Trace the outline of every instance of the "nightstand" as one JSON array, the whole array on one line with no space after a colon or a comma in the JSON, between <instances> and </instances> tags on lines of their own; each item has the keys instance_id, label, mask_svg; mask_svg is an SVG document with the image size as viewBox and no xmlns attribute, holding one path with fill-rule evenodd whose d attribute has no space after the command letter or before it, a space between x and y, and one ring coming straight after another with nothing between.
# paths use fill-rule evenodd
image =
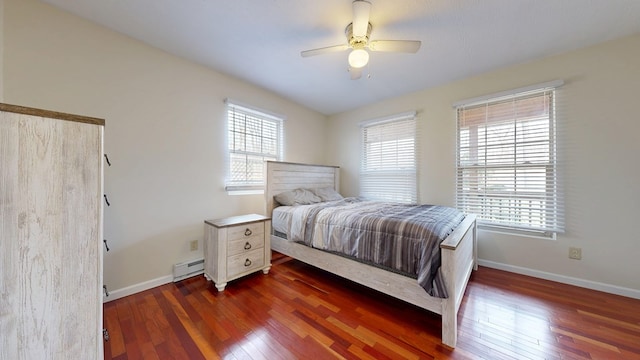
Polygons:
<instances>
[{"instance_id":1,"label":"nightstand","mask_svg":"<svg viewBox=\"0 0 640 360\"><path fill-rule=\"evenodd\" d=\"M264 274L268 274L271 264L270 234L271 230L271 219L261 215L252 214L213 220L205 220L204 256L205 260L205 277L213 281L218 291L224 291L228 282L257 271L262 270Z\"/></svg>"}]
</instances>

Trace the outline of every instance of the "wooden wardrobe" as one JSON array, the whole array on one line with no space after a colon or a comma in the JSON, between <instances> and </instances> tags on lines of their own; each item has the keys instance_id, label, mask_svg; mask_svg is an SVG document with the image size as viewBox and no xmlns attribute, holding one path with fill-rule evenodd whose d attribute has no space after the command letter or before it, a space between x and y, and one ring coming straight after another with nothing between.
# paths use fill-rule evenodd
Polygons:
<instances>
[{"instance_id":1,"label":"wooden wardrobe","mask_svg":"<svg viewBox=\"0 0 640 360\"><path fill-rule=\"evenodd\" d=\"M102 321L103 181L103 138L104 120L4 104L0 104L0 359L103 359Z\"/></svg>"}]
</instances>

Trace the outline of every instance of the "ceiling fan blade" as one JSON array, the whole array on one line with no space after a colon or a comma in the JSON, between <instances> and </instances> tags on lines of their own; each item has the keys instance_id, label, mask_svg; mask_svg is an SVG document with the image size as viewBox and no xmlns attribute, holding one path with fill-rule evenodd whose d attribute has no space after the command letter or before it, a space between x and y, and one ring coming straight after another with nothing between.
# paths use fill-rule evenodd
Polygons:
<instances>
[{"instance_id":1,"label":"ceiling fan blade","mask_svg":"<svg viewBox=\"0 0 640 360\"><path fill-rule=\"evenodd\" d=\"M369 19L371 6L371 2L360 0L354 0L353 3L353 21L352 30L353 36L358 37L362 37L366 36L369 24Z\"/></svg>"},{"instance_id":2,"label":"ceiling fan blade","mask_svg":"<svg viewBox=\"0 0 640 360\"><path fill-rule=\"evenodd\" d=\"M415 53L418 51L421 45L421 41L405 40L378 40L374 41L370 41L368 46L370 50L374 51L387 52L394 52Z\"/></svg>"},{"instance_id":3,"label":"ceiling fan blade","mask_svg":"<svg viewBox=\"0 0 640 360\"><path fill-rule=\"evenodd\" d=\"M319 55L334 52L343 51L348 49L350 47L346 44L342 45L339 45L321 48L314 49L310 50L302 51L301 54L302 57L307 57Z\"/></svg>"},{"instance_id":4,"label":"ceiling fan blade","mask_svg":"<svg viewBox=\"0 0 640 360\"><path fill-rule=\"evenodd\" d=\"M361 78L362 72L362 68L356 68L350 67L349 70L351 76L351 80L356 80Z\"/></svg>"}]
</instances>

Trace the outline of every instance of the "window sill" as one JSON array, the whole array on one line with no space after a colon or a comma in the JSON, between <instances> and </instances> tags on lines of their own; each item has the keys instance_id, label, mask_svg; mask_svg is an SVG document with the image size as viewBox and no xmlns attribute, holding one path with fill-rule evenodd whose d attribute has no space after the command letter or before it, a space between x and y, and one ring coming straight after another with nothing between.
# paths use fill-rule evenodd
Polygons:
<instances>
[{"instance_id":1,"label":"window sill","mask_svg":"<svg viewBox=\"0 0 640 360\"><path fill-rule=\"evenodd\" d=\"M230 195L234 196L239 195L257 195L264 194L264 190L257 190L253 189L255 190L227 190L227 194Z\"/></svg>"},{"instance_id":2,"label":"window sill","mask_svg":"<svg viewBox=\"0 0 640 360\"><path fill-rule=\"evenodd\" d=\"M478 223L478 229L484 231L508 235L523 237L533 238L553 241L557 240L557 234L556 232L532 230L523 229L506 227L483 223Z\"/></svg>"}]
</instances>

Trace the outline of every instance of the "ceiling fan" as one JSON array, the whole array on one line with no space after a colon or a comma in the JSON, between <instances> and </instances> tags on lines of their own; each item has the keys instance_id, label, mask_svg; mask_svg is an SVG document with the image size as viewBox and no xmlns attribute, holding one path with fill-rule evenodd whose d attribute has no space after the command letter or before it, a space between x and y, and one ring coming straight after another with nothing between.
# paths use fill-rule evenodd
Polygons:
<instances>
[{"instance_id":1,"label":"ceiling fan","mask_svg":"<svg viewBox=\"0 0 640 360\"><path fill-rule=\"evenodd\" d=\"M370 41L370 35L372 30L372 26L369 22L371 3L363 0L355 0L353 3L353 22L346 26L345 32L347 39L347 44L338 45L309 50L300 52L302 57L307 57L345 50L352 49L348 57L349 69L352 81L361 77L363 67L368 63L369 55L368 51L393 52L414 53L418 51L421 45L421 41L407 40L376 40Z\"/></svg>"}]
</instances>

